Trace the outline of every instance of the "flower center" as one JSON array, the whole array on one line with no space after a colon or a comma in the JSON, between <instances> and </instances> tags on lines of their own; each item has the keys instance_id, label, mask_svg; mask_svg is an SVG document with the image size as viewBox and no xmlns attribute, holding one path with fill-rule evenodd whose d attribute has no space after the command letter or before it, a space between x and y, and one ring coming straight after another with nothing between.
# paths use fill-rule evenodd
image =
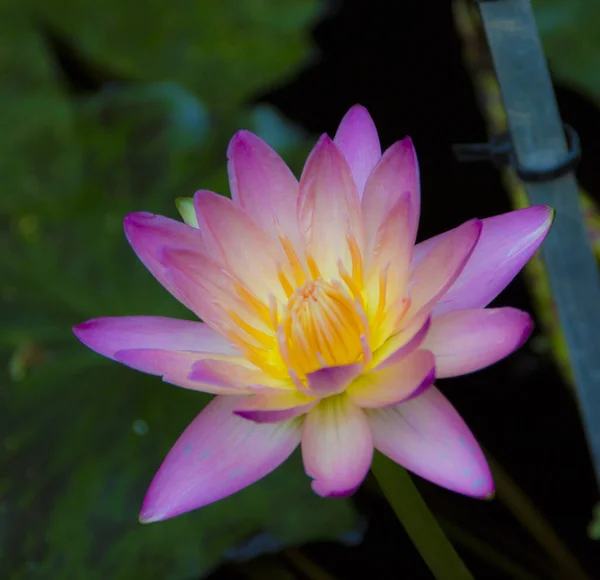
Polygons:
<instances>
[{"instance_id":1,"label":"flower center","mask_svg":"<svg viewBox=\"0 0 600 580\"><path fill-rule=\"evenodd\" d=\"M306 254L305 262L301 261L288 238L282 235L280 241L288 263L284 266L277 264L279 282L286 296L286 301L277 300L274 294L269 294L269 305L265 304L240 283L235 284L238 295L262 320L268 328L262 331L254 327L233 311L229 312L234 325L228 336L242 348L248 360L274 377L281 379L292 378L296 386L305 379L307 374L327 366L337 366L359 362L369 366L372 360L371 336L385 313L386 277L380 279L379 302L370 324L367 318L365 307L363 263L357 242L352 236L347 237L350 260L350 273L338 260L338 270L324 277L312 256Z\"/></svg>"},{"instance_id":2,"label":"flower center","mask_svg":"<svg viewBox=\"0 0 600 580\"><path fill-rule=\"evenodd\" d=\"M319 278L306 282L294 291L285 307L279 332L279 342L283 349L288 364L300 377L326 366L335 366L358 362L365 349L367 328L365 320L361 316L353 298L341 283L335 281L331 283Z\"/></svg>"}]
</instances>

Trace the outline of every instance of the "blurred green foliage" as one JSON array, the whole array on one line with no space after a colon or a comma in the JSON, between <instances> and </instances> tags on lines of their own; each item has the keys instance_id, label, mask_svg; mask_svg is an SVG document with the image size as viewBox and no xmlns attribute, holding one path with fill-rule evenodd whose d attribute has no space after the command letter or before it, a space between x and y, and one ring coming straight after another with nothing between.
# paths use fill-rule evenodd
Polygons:
<instances>
[{"instance_id":1,"label":"blurred green foliage","mask_svg":"<svg viewBox=\"0 0 600 580\"><path fill-rule=\"evenodd\" d=\"M549 61L552 72L559 81L600 101L600 77L598 63L600 59L600 34L598 30L600 21L600 2L593 0L532 0L538 26L546 55Z\"/></svg>"},{"instance_id":2,"label":"blurred green foliage","mask_svg":"<svg viewBox=\"0 0 600 580\"><path fill-rule=\"evenodd\" d=\"M230 135L241 126L263 135L297 170L310 145L303 134L268 107L243 104L253 95L290 73L310 55L307 28L321 7L317 0L185 1L162 3L67 1L15 3L0 8L0 108L3 121L0 136L0 275L1 311L0 351L4 365L0 388L0 566L6 579L29 578L199 578L226 557L242 557L312 540L338 538L355 525L355 514L349 501L322 500L312 492L297 455L263 481L224 501L164 523L142 526L136 520L144 492L172 443L209 397L170 386L92 354L73 338L70 327L90 317L144 313L186 317L191 315L164 291L137 260L122 234L122 217L130 211L144 210L176 216L174 199L205 187L226 194L225 148ZM70 94L43 30L61 36L89 63L122 80L91 94Z\"/></svg>"}]
</instances>

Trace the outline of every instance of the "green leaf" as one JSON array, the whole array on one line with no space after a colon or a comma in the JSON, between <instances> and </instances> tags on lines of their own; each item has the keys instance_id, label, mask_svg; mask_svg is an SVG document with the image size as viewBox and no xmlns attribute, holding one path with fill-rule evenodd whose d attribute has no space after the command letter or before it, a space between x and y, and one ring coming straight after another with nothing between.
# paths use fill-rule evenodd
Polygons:
<instances>
[{"instance_id":1,"label":"green leaf","mask_svg":"<svg viewBox=\"0 0 600 580\"><path fill-rule=\"evenodd\" d=\"M209 397L162 383L158 378L141 375L110 362L94 367L99 357L73 346L54 355L54 361L38 369L23 382L3 387L3 407L8 410L2 438L7 449L0 468L2 480L4 503L9 507L6 521L11 533L4 548L15 577L29 569L37 573L31 577L104 578L127 579L136 577L177 578L197 577L215 567L232 547L260 533L275 539L277 548L313 540L336 540L356 522L350 502L325 500L313 494L297 454L267 478L229 498L167 522L144 526L136 521L145 490L171 444Z\"/></svg>"},{"instance_id":2,"label":"green leaf","mask_svg":"<svg viewBox=\"0 0 600 580\"><path fill-rule=\"evenodd\" d=\"M72 123L72 110L60 86L56 69L47 52L45 43L30 19L18 9L4 6L0 11L0 36L2 43L0 50L0 109L2 113L2 131L0 137L0 174L2 178L2 188L0 198L0 219L18 211L20 218L35 215L39 207L47 204L52 196L62 199L78 187L79 181L78 150L73 146Z\"/></svg>"},{"instance_id":3,"label":"green leaf","mask_svg":"<svg viewBox=\"0 0 600 580\"><path fill-rule=\"evenodd\" d=\"M265 91L285 74L306 60L308 45L306 28L319 11L319 0L254 0L250 2L235 0L200 2L194 0L152 1L143 4L113 0L99 3L94 0L56 0L50 4L39 0L31 0L32 9L57 32L75 45L85 57L121 78L139 81L175 81L196 92L205 100L210 109L228 111L259 91Z\"/></svg>"},{"instance_id":4,"label":"green leaf","mask_svg":"<svg viewBox=\"0 0 600 580\"><path fill-rule=\"evenodd\" d=\"M553 74L562 82L576 89L600 99L600 71L598 64L600 57L600 36L598 32L598 23L600 19L600 3L588 0L533 0L533 6L544 48Z\"/></svg>"}]
</instances>

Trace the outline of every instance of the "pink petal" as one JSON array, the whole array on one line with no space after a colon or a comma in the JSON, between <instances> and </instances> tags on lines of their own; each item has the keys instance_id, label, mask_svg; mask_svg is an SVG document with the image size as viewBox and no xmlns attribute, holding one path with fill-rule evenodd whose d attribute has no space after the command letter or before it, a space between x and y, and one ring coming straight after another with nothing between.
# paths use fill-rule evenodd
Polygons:
<instances>
[{"instance_id":1,"label":"pink petal","mask_svg":"<svg viewBox=\"0 0 600 580\"><path fill-rule=\"evenodd\" d=\"M481 221L474 219L452 230L445 236L437 241L414 269L411 275L410 297L412 301L410 310L405 319L410 321L410 316L419 312L428 313L440 298L456 280L464 268L476 245L481 231Z\"/></svg>"},{"instance_id":2,"label":"pink petal","mask_svg":"<svg viewBox=\"0 0 600 580\"><path fill-rule=\"evenodd\" d=\"M308 390L316 396L323 397L343 392L352 380L362 372L363 368L362 363L355 363L346 365L327 367L321 369L307 374L307 378Z\"/></svg>"},{"instance_id":3,"label":"pink petal","mask_svg":"<svg viewBox=\"0 0 600 580\"><path fill-rule=\"evenodd\" d=\"M281 157L264 141L249 131L242 130L236 133L230 142L227 153L228 159L228 169L232 199L244 208L253 219L276 240L282 231L290 238L293 244L298 244L298 229L296 209L299 188L297 180Z\"/></svg>"},{"instance_id":4,"label":"pink petal","mask_svg":"<svg viewBox=\"0 0 600 580\"><path fill-rule=\"evenodd\" d=\"M394 408L370 410L366 411L372 429L375 448L412 472L441 486L466 495L483 498L489 496L494 490L493 480L483 453L469 429L453 407L435 387L431 387L421 395Z\"/></svg>"},{"instance_id":5,"label":"pink petal","mask_svg":"<svg viewBox=\"0 0 600 580\"><path fill-rule=\"evenodd\" d=\"M231 312L254 327L268 332L269 328L247 301L242 300L236 288L240 285L226 269L204 253L166 248L160 253L160 258L165 268L165 276L189 304L191 309L202 319L221 331L226 333L236 326L232 321ZM265 304L265 310L268 316L268 309Z\"/></svg>"},{"instance_id":6,"label":"pink petal","mask_svg":"<svg viewBox=\"0 0 600 580\"><path fill-rule=\"evenodd\" d=\"M165 275L167 279L181 294L184 300L189 303L189 308L209 326L222 335L228 336L232 328L232 323L229 315L222 305L211 299L206 291L201 287L196 284L192 277L182 270L174 266L170 266L165 269ZM224 292L223 296L227 296Z\"/></svg>"},{"instance_id":7,"label":"pink petal","mask_svg":"<svg viewBox=\"0 0 600 580\"><path fill-rule=\"evenodd\" d=\"M364 236L358 194L347 163L332 141L325 134L315 146L306 163L300 182L300 195L298 203L298 212L301 234L307 246L308 253L312 255L325 278L338 277L338 260L342 261L347 270L351 271L350 251L346 239L348 235L354 236L360 249L364 248Z\"/></svg>"},{"instance_id":8,"label":"pink petal","mask_svg":"<svg viewBox=\"0 0 600 580\"><path fill-rule=\"evenodd\" d=\"M299 391L281 392L272 391L264 394L259 393L251 397L247 397L237 406L234 412L238 415L246 419L260 423L273 423L294 418L308 412L316 403L316 399L305 395Z\"/></svg>"},{"instance_id":9,"label":"pink petal","mask_svg":"<svg viewBox=\"0 0 600 580\"><path fill-rule=\"evenodd\" d=\"M383 369L391 365L395 365L419 347L423 342L430 328L431 321L428 317L422 325L416 324L401 330L391 337L377 350L373 354L373 367L379 369Z\"/></svg>"},{"instance_id":10,"label":"pink petal","mask_svg":"<svg viewBox=\"0 0 600 580\"><path fill-rule=\"evenodd\" d=\"M362 375L349 386L347 393L351 400L361 408L374 408L394 406L409 399L417 396L432 384L435 378L435 358L429 350L417 350L397 363Z\"/></svg>"},{"instance_id":11,"label":"pink petal","mask_svg":"<svg viewBox=\"0 0 600 580\"><path fill-rule=\"evenodd\" d=\"M211 503L228 496L261 479L285 461L300 442L300 424L295 420L274 424L258 424L239 417L233 413L241 398L235 397L216 397L191 423L172 448L152 482L145 498L140 517L141 522L147 523L164 520Z\"/></svg>"},{"instance_id":12,"label":"pink petal","mask_svg":"<svg viewBox=\"0 0 600 580\"><path fill-rule=\"evenodd\" d=\"M486 307L512 280L536 251L546 236L554 220L554 209L540 205L510 212L482 220L482 232L476 247L460 275L436 306L435 313L440 314L450 311ZM418 244L415 249L414 263L418 263L431 247L451 232L447 232Z\"/></svg>"},{"instance_id":13,"label":"pink petal","mask_svg":"<svg viewBox=\"0 0 600 580\"><path fill-rule=\"evenodd\" d=\"M185 224L159 215L155 215L145 212L139 212L127 215L124 220L125 235L140 260L163 286L185 305L189 306L165 276L164 269L157 255L158 251L165 246L190 249L197 251L203 249L204 243L198 230Z\"/></svg>"},{"instance_id":14,"label":"pink petal","mask_svg":"<svg viewBox=\"0 0 600 580\"><path fill-rule=\"evenodd\" d=\"M410 271L415 237L415 233L411 228L411 200L408 192L399 198L383 221L373 241L373 246L366 251L367 261L366 291L368 315L373 316L377 309L379 303L380 285L380 277L383 271L386 275L386 318L380 332L387 337L394 331L396 319L400 313L404 311L402 299L407 295L407 287Z\"/></svg>"},{"instance_id":15,"label":"pink petal","mask_svg":"<svg viewBox=\"0 0 600 580\"><path fill-rule=\"evenodd\" d=\"M420 185L418 164L414 147L410 138L406 137L386 150L381 159L369 177L361 203L365 226L365 232L368 248L372 242L391 209L403 194L408 193L410 197L411 217L411 226L414 234L419 219L420 207Z\"/></svg>"},{"instance_id":16,"label":"pink petal","mask_svg":"<svg viewBox=\"0 0 600 580\"><path fill-rule=\"evenodd\" d=\"M176 351L192 351L198 353L209 353L228 356L239 356L239 352L235 350L228 340L203 323L153 316L130 316L126 317L106 317L89 320L74 327L73 332L81 342L99 354L114 359L116 352L131 349L158 349Z\"/></svg>"},{"instance_id":17,"label":"pink petal","mask_svg":"<svg viewBox=\"0 0 600 580\"><path fill-rule=\"evenodd\" d=\"M169 374L174 376L179 375L186 377L190 373L194 363L200 360L202 356L207 356L200 353L181 351L172 351L157 349L128 349L115 352L114 359L139 371L155 375L164 375ZM236 360L243 360L237 356Z\"/></svg>"},{"instance_id":18,"label":"pink petal","mask_svg":"<svg viewBox=\"0 0 600 580\"><path fill-rule=\"evenodd\" d=\"M160 376L167 382L174 385L193 390L214 394L225 394L230 395L250 393L249 384L242 384L215 380L202 382L187 379L194 365L205 355L198 353L152 349L136 349L134 350L122 350L115 353L114 359L134 369L147 373ZM242 358L233 358L225 364L235 367L234 361L243 362Z\"/></svg>"},{"instance_id":19,"label":"pink petal","mask_svg":"<svg viewBox=\"0 0 600 580\"><path fill-rule=\"evenodd\" d=\"M292 388L290 383L280 380L274 378L258 368L253 366L246 362L242 364L238 361L218 360L207 358L194 361L193 365L190 369L187 378L191 381L213 384L218 386L242 388L260 386L278 389Z\"/></svg>"},{"instance_id":20,"label":"pink petal","mask_svg":"<svg viewBox=\"0 0 600 580\"><path fill-rule=\"evenodd\" d=\"M345 158L355 182L359 196L362 196L365 184L369 175L381 157L381 148L376 128L374 123L366 108L356 104L344 116L335 135L334 142Z\"/></svg>"},{"instance_id":21,"label":"pink petal","mask_svg":"<svg viewBox=\"0 0 600 580\"><path fill-rule=\"evenodd\" d=\"M260 299L265 300L271 292L283 300L285 296L278 280L276 265L278 261L283 262L283 255L278 246L260 226L237 204L229 199L209 191L200 191L195 194L194 201L200 230L207 247L207 253L218 262L220 256L228 267L229 271Z\"/></svg>"},{"instance_id":22,"label":"pink petal","mask_svg":"<svg viewBox=\"0 0 600 580\"><path fill-rule=\"evenodd\" d=\"M373 452L372 436L367 419L363 411L355 405L344 394L324 399L308 413L303 424L302 437L302 453L306 473L313 478L312 487L317 494L327 497L342 497L352 494L360 485L366 476L371 464Z\"/></svg>"},{"instance_id":23,"label":"pink petal","mask_svg":"<svg viewBox=\"0 0 600 580\"><path fill-rule=\"evenodd\" d=\"M434 318L429 332L422 346L434 352L436 363L436 376L440 378L462 375L481 369L500 360L522 346L530 335L533 328L533 322L527 313L511 308L501 308L497 309L480 309L453 311Z\"/></svg>"}]
</instances>

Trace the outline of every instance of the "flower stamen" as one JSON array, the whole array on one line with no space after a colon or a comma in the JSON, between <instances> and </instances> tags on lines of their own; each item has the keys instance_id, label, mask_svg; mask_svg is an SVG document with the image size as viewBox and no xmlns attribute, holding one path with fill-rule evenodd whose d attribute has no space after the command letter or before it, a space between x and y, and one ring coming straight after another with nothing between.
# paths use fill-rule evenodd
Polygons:
<instances>
[{"instance_id":1,"label":"flower stamen","mask_svg":"<svg viewBox=\"0 0 600 580\"><path fill-rule=\"evenodd\" d=\"M342 283L338 279L329 283L320 278L315 281L310 281L297 289L289 300L283 314L280 334L286 335L277 337L281 355L301 379L309 373L324 367L354 363L362 358L364 348L360 336L368 336L368 326L359 300L353 297Z\"/></svg>"},{"instance_id":2,"label":"flower stamen","mask_svg":"<svg viewBox=\"0 0 600 580\"><path fill-rule=\"evenodd\" d=\"M296 286L301 286L306 280L306 273L294 248L289 238L280 235L279 239L292 270L293 275L295 280Z\"/></svg>"},{"instance_id":3,"label":"flower stamen","mask_svg":"<svg viewBox=\"0 0 600 580\"><path fill-rule=\"evenodd\" d=\"M273 336L259 330L246 322L234 311L229 311L228 313L232 320L249 335L258 341L262 345L267 348L273 348L276 346L276 342Z\"/></svg>"},{"instance_id":4,"label":"flower stamen","mask_svg":"<svg viewBox=\"0 0 600 580\"><path fill-rule=\"evenodd\" d=\"M385 316L386 308L387 282L387 276L389 267L389 263L379 274L379 287L378 304L376 312L371 323L371 328L374 329L378 328Z\"/></svg>"},{"instance_id":5,"label":"flower stamen","mask_svg":"<svg viewBox=\"0 0 600 580\"><path fill-rule=\"evenodd\" d=\"M313 280L315 281L322 277L319 269L314 259L311 255L308 255L306 259L308 268Z\"/></svg>"},{"instance_id":6,"label":"flower stamen","mask_svg":"<svg viewBox=\"0 0 600 580\"><path fill-rule=\"evenodd\" d=\"M277 262L276 268L277 266L277 273L279 281L288 299L294 294L294 288L291 284L283 271L281 264Z\"/></svg>"},{"instance_id":7,"label":"flower stamen","mask_svg":"<svg viewBox=\"0 0 600 580\"><path fill-rule=\"evenodd\" d=\"M248 289L242 284L238 282L235 282L235 289L242 300L250 306L259 317L263 321L268 325L271 321L270 309Z\"/></svg>"},{"instance_id":8,"label":"flower stamen","mask_svg":"<svg viewBox=\"0 0 600 580\"><path fill-rule=\"evenodd\" d=\"M347 242L350 253L352 265L352 278L356 286L361 292L364 288L364 275L362 259L362 255L355 237L351 235L347 234L346 237Z\"/></svg>"},{"instance_id":9,"label":"flower stamen","mask_svg":"<svg viewBox=\"0 0 600 580\"><path fill-rule=\"evenodd\" d=\"M364 309L364 301L363 294L361 290L357 284L355 278L350 276L342 262L340 258L338 261L338 271L343 281L345 282L353 296L360 302L362 308Z\"/></svg>"}]
</instances>

